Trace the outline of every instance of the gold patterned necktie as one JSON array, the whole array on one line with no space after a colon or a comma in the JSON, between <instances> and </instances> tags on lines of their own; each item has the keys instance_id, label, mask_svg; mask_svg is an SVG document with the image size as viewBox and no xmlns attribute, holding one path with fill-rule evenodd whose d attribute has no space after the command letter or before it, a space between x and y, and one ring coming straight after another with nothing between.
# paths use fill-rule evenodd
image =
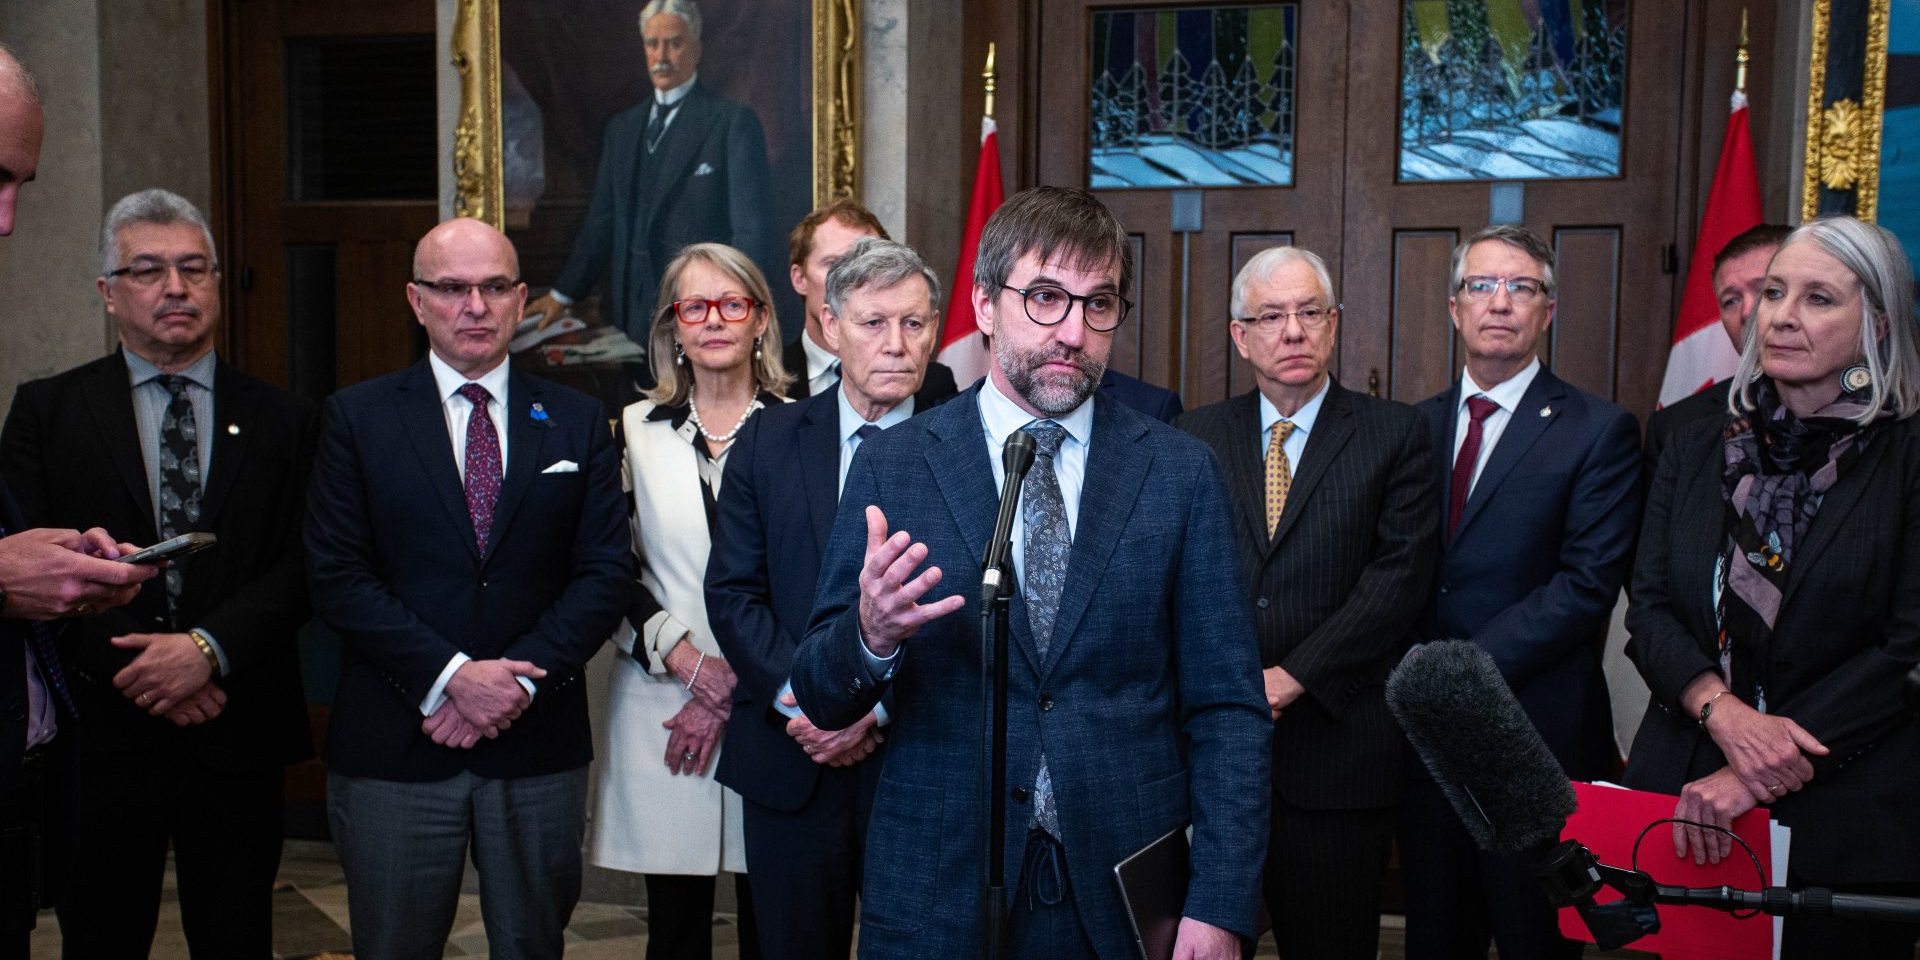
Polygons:
<instances>
[{"instance_id":1,"label":"gold patterned necktie","mask_svg":"<svg viewBox=\"0 0 1920 960\"><path fill-rule=\"evenodd\" d=\"M1292 481L1290 461L1284 451L1284 444L1295 428L1295 424L1285 420L1275 421L1271 429L1271 436L1265 459L1265 511L1268 536L1272 537L1283 513Z\"/></svg>"}]
</instances>

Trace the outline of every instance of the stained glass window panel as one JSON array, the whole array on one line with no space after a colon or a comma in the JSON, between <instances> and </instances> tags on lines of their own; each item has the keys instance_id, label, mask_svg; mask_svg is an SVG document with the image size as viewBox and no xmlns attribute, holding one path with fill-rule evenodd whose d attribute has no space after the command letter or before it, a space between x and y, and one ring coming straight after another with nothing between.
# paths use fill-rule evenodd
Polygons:
<instances>
[{"instance_id":1,"label":"stained glass window panel","mask_svg":"<svg viewBox=\"0 0 1920 960\"><path fill-rule=\"evenodd\" d=\"M1263 186L1292 184L1297 6L1291 3L1218 7L1094 12L1092 19L1089 186L1098 189Z\"/></svg>"},{"instance_id":2,"label":"stained glass window panel","mask_svg":"<svg viewBox=\"0 0 1920 960\"><path fill-rule=\"evenodd\" d=\"M1627 42L1627 0L1405 0L1399 178L1403 181L1501 180L1611 177L1619 175Z\"/></svg>"}]
</instances>

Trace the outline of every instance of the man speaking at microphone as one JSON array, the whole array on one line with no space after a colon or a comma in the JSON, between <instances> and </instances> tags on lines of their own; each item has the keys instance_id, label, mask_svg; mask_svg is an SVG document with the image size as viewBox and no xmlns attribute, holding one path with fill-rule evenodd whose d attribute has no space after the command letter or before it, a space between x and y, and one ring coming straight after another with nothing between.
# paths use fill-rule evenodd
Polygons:
<instances>
[{"instance_id":1,"label":"man speaking at microphone","mask_svg":"<svg viewBox=\"0 0 1920 960\"><path fill-rule=\"evenodd\" d=\"M816 725L833 730L856 723L891 688L889 754L871 814L862 902L862 957L972 956L980 946L982 696L976 602L1004 470L1000 454L1009 435L1026 430L1036 442L1013 525L1008 704L1006 877L1014 958L1137 957L1112 871L1114 864L1168 832L1192 824L1192 872L1175 957L1237 958L1253 931L1266 835L1269 724L1257 654L1234 555L1222 472L1202 443L1095 393L1128 303L1133 264L1125 232L1109 211L1084 190L1039 187L1011 197L990 219L980 240L972 298L978 327L993 343L994 361L984 381L952 402L862 443L851 467L823 567L812 626L791 668L798 703Z\"/></svg>"}]
</instances>

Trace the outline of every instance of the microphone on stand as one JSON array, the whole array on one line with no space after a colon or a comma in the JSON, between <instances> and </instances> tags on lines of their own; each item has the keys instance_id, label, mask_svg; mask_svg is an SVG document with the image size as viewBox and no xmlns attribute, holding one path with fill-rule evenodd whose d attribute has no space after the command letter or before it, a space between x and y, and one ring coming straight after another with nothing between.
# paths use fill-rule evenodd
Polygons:
<instances>
[{"instance_id":1,"label":"microphone on stand","mask_svg":"<svg viewBox=\"0 0 1920 960\"><path fill-rule=\"evenodd\" d=\"M986 548L983 578L983 603L991 603L1003 588L1010 569L1012 527L1024 477L1031 467L1034 459L1035 442L1033 436L1025 430L1017 430L1006 439L1002 453L1005 478L1002 488L994 532Z\"/></svg>"}]
</instances>

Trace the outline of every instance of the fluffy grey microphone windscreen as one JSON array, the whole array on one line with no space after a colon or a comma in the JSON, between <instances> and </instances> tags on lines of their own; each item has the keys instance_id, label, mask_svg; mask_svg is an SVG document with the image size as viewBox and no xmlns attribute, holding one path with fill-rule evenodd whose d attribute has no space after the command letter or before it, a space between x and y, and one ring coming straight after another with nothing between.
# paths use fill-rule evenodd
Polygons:
<instances>
[{"instance_id":1,"label":"fluffy grey microphone windscreen","mask_svg":"<svg viewBox=\"0 0 1920 960\"><path fill-rule=\"evenodd\" d=\"M1490 656L1470 641L1446 641L1417 645L1389 675L1386 688L1387 705L1479 848L1517 853L1558 839L1566 819L1578 804L1568 779L1504 681Z\"/></svg>"}]
</instances>

